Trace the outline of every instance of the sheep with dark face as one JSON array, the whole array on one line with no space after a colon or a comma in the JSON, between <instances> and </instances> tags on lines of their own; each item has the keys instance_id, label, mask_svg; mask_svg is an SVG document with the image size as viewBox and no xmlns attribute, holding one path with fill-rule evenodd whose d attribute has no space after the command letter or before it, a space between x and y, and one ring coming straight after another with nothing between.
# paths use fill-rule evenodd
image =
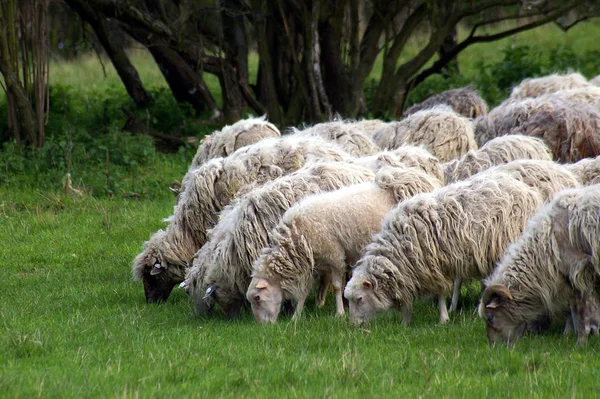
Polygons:
<instances>
[{"instance_id":1,"label":"sheep with dark face","mask_svg":"<svg viewBox=\"0 0 600 399\"><path fill-rule=\"evenodd\" d=\"M378 146L383 149L394 149L404 145L422 146L442 162L447 162L462 155L468 151L477 148L471 121L453 111L449 106L439 105L433 108L422 110L408 116L400 121L390 123L373 134L373 139Z\"/></svg>"},{"instance_id":2,"label":"sheep with dark face","mask_svg":"<svg viewBox=\"0 0 600 399\"><path fill-rule=\"evenodd\" d=\"M255 144L241 148L227 158L215 158L189 171L184 178L179 198L166 230L160 230L145 243L143 251L134 259L133 274L136 279L143 279L147 302L155 302L167 300L172 288L183 280L189 263L194 255L207 240L207 231L216 225L219 212L237 195L266 182L299 169L305 164L318 160L327 161L342 161L350 156L335 144L318 138L284 137L264 139Z\"/></svg>"},{"instance_id":3,"label":"sheep with dark face","mask_svg":"<svg viewBox=\"0 0 600 399\"><path fill-rule=\"evenodd\" d=\"M542 140L526 136L518 135L511 135L498 137L486 143L479 149L469 151L459 159L451 161L442 165L443 166L446 185L466 178L494 166L507 163L519 159L535 159L552 161L552 156L548 148Z\"/></svg>"},{"instance_id":4,"label":"sheep with dark face","mask_svg":"<svg viewBox=\"0 0 600 399\"><path fill-rule=\"evenodd\" d=\"M562 314L574 303L573 314L577 315L577 326L578 342L583 343L592 326L585 326L586 317L585 312L588 296L599 293L600 273L600 190L600 185L594 185L564 191L556 195L553 200L533 217L519 240L509 247L495 271L486 281L486 287L479 308L479 314L486 322L487 335L490 343L503 342L510 344L521 337L529 324L535 324L541 316Z\"/></svg>"},{"instance_id":5,"label":"sheep with dark face","mask_svg":"<svg viewBox=\"0 0 600 399\"><path fill-rule=\"evenodd\" d=\"M274 323L277 319L282 300L291 299L297 303L294 319L299 318L314 277L323 273L332 275L332 283L336 297L336 313L343 316L342 290L348 265L357 260L363 247L380 228L382 219L395 204L420 192L429 191L441 185L440 181L416 168L384 168L377 174L376 183L365 183L344 188L333 192L315 195L304 199L285 213L280 224L270 234L270 246L264 249L254 264L251 281L247 294L256 320L260 323Z\"/></svg>"},{"instance_id":6,"label":"sheep with dark face","mask_svg":"<svg viewBox=\"0 0 600 399\"><path fill-rule=\"evenodd\" d=\"M436 95L434 95L421 102L410 107L404 111L404 117L419 111L432 108L437 105L446 105L450 107L456 112L461 115L468 118L473 119L486 114L488 110L487 104L475 90L471 87L465 87L461 88L448 90Z\"/></svg>"},{"instance_id":7,"label":"sheep with dark face","mask_svg":"<svg viewBox=\"0 0 600 399\"><path fill-rule=\"evenodd\" d=\"M250 118L241 120L230 126L228 125L222 128L221 131L216 131L202 139L191 165L192 168L196 167L213 158L226 157L230 155L240 148L253 144L264 138L281 136L280 131L263 117L259 118Z\"/></svg>"},{"instance_id":8,"label":"sheep with dark face","mask_svg":"<svg viewBox=\"0 0 600 399\"><path fill-rule=\"evenodd\" d=\"M262 248L268 245L268 234L280 221L284 213L297 202L303 198L310 195L339 189L346 186L375 180L374 173L363 167L343 162L310 164L287 176L282 177L251 191L240 197L232 204L223 210L219 221L209 234L209 240L196 255L184 283L194 301L196 314L203 314L210 310L216 302L229 317L238 314L245 300L245 295L249 284L253 261L258 257Z\"/></svg>"}]
</instances>

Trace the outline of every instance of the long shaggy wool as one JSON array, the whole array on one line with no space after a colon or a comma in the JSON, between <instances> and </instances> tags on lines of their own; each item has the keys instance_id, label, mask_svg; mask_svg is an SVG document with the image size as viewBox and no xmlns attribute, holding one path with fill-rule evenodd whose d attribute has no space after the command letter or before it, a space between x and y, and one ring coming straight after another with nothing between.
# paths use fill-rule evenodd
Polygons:
<instances>
[{"instance_id":1,"label":"long shaggy wool","mask_svg":"<svg viewBox=\"0 0 600 399\"><path fill-rule=\"evenodd\" d=\"M354 156L363 156L375 154L380 151L379 147L375 144L373 140L352 123L346 123L337 119L336 121L321 123L300 131L292 127L291 134L301 137L318 137L335 142L347 152Z\"/></svg>"},{"instance_id":2,"label":"long shaggy wool","mask_svg":"<svg viewBox=\"0 0 600 399\"><path fill-rule=\"evenodd\" d=\"M584 292L597 291L600 268L600 184L563 191L555 196L553 201L542 209L532 218L522 236L508 248L502 260L489 278L485 280L486 285L503 285L509 289L512 296L503 309L513 321L534 322L542 315L548 313L552 315L563 314L569 305L568 301L572 297L574 288ZM483 302L478 312L483 316L485 309Z\"/></svg>"},{"instance_id":3,"label":"long shaggy wool","mask_svg":"<svg viewBox=\"0 0 600 399\"><path fill-rule=\"evenodd\" d=\"M594 157L600 154L600 110L585 104L576 104L568 102L561 102L561 106L550 109L541 109L533 114L516 128L510 131L511 134L522 134L543 139L552 151L554 159L561 162L575 162L585 158Z\"/></svg>"},{"instance_id":4,"label":"long shaggy wool","mask_svg":"<svg viewBox=\"0 0 600 399\"><path fill-rule=\"evenodd\" d=\"M387 122L382 121L378 119L364 119L358 121L352 122L348 122L361 131L366 135L371 138L376 131L386 126Z\"/></svg>"},{"instance_id":5,"label":"long shaggy wool","mask_svg":"<svg viewBox=\"0 0 600 399\"><path fill-rule=\"evenodd\" d=\"M546 101L550 100L554 97L557 97L565 101L578 104L586 104L598 109L600 108L600 87L590 85L590 86L578 88L561 90L552 93L539 96L540 101Z\"/></svg>"},{"instance_id":6,"label":"long shaggy wool","mask_svg":"<svg viewBox=\"0 0 600 399\"><path fill-rule=\"evenodd\" d=\"M510 135L498 137L486 143L479 149L469 151L459 159L451 161L442 165L446 184L448 184L465 179L475 174L494 166L507 163L519 159L525 159L552 160L552 156L548 148L541 139L520 135Z\"/></svg>"},{"instance_id":7,"label":"long shaggy wool","mask_svg":"<svg viewBox=\"0 0 600 399\"><path fill-rule=\"evenodd\" d=\"M228 125L222 128L221 131L216 131L202 139L195 156L190 167L196 167L211 159L221 157L226 157L230 155L238 149L255 143L264 138L281 136L280 131L263 116L259 118L250 118L241 120L230 126Z\"/></svg>"},{"instance_id":8,"label":"long shaggy wool","mask_svg":"<svg viewBox=\"0 0 600 399\"><path fill-rule=\"evenodd\" d=\"M567 75L554 74L537 78L524 79L520 84L513 89L510 98L515 99L521 99L529 97L537 97L544 94L553 93L560 90L586 87L590 86L585 77L578 73L565 74Z\"/></svg>"},{"instance_id":9,"label":"long shaggy wool","mask_svg":"<svg viewBox=\"0 0 600 399\"><path fill-rule=\"evenodd\" d=\"M588 83L591 85L598 86L600 86L600 75L598 75L591 79L590 79Z\"/></svg>"},{"instance_id":10,"label":"long shaggy wool","mask_svg":"<svg viewBox=\"0 0 600 399\"><path fill-rule=\"evenodd\" d=\"M409 145L405 145L393 150L386 150L370 156L352 159L348 162L365 167L375 172L386 166L402 167L400 166L418 168L422 170L426 173L443 181L443 172L442 165L438 159L422 147L418 147Z\"/></svg>"},{"instance_id":11,"label":"long shaggy wool","mask_svg":"<svg viewBox=\"0 0 600 399\"><path fill-rule=\"evenodd\" d=\"M279 281L283 292L283 298L297 300L307 293L316 270L335 268L344 270L347 264L356 261L364 245L368 243L372 234L380 230L382 218L397 203L416 194L432 190L441 186L440 181L416 168L384 168L377 174L376 183L364 183L328 193L308 197L288 210L283 217L281 222L271 233L270 246L265 248L254 264L252 274L253 278L263 278L269 281Z\"/></svg>"},{"instance_id":12,"label":"long shaggy wool","mask_svg":"<svg viewBox=\"0 0 600 399\"><path fill-rule=\"evenodd\" d=\"M412 307L413 298L428 294L446 295L452 292L454 278L480 278L487 275L508 245L518 237L525 227L526 222L542 205L542 199L539 194L523 183L501 172L493 174L477 175L467 180L446 186L429 193L421 194L403 202L391 211L385 218L382 231L376 235L353 270L353 276L346 288L346 292L360 289L364 280L372 281L375 296L380 310L395 306L399 308Z\"/></svg>"},{"instance_id":13,"label":"long shaggy wool","mask_svg":"<svg viewBox=\"0 0 600 399\"><path fill-rule=\"evenodd\" d=\"M564 165L566 169L573 173L578 179L581 184L587 186L587 185L600 184L600 155L595 158L588 158L580 160L576 163Z\"/></svg>"},{"instance_id":14,"label":"long shaggy wool","mask_svg":"<svg viewBox=\"0 0 600 399\"><path fill-rule=\"evenodd\" d=\"M350 185L373 181L375 177L374 173L363 167L343 162L321 163L308 165L289 175L277 179L247 193L223 210L219 222L209 234L210 238L194 258L192 267L187 274L186 283L195 303L201 301L208 287L214 285L218 287L217 301L222 308L227 306L226 300L230 302L243 300L249 284L253 261L258 257L262 248L268 245L268 234L280 221L283 214L299 200L309 195L335 190Z\"/></svg>"},{"instance_id":15,"label":"long shaggy wool","mask_svg":"<svg viewBox=\"0 0 600 399\"><path fill-rule=\"evenodd\" d=\"M419 111L398 122L391 123L379 130L373 135L373 139L381 149L394 149L406 144L418 146L422 146L442 162L447 162L462 155L468 151L478 148L474 139L473 127L469 119L458 114L449 107L444 105L440 105L433 108Z\"/></svg>"},{"instance_id":16,"label":"long shaggy wool","mask_svg":"<svg viewBox=\"0 0 600 399\"><path fill-rule=\"evenodd\" d=\"M284 137L264 139L255 144L241 148L228 157L213 159L190 171L184 176L178 202L174 209L174 214L168 219L169 223L165 231L152 238L145 244L143 252L134 260L133 271L134 277L140 277L149 272L154 264L154 259L164 259L171 267L164 269L183 269L174 274L176 284L182 281L187 263L207 240L207 230L216 225L219 213L238 193L247 191L256 186L299 169L304 165L318 160L326 162L345 160L350 156L335 144L316 137ZM177 252L177 256L166 259L167 254L173 256ZM177 248L170 251L165 248Z\"/></svg>"},{"instance_id":17,"label":"long shaggy wool","mask_svg":"<svg viewBox=\"0 0 600 399\"><path fill-rule=\"evenodd\" d=\"M446 105L450 107L456 112L461 115L468 118L473 119L488 113L488 107L485 101L472 87L465 87L461 88L448 90L432 96L421 102L410 107L404 111L404 117L419 111L432 108L437 105Z\"/></svg>"}]
</instances>

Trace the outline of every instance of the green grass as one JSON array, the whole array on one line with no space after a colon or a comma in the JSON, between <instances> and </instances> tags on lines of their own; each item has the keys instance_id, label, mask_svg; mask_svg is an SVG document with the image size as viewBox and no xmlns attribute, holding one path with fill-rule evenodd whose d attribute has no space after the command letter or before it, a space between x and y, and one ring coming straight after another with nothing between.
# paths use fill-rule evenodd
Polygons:
<instances>
[{"instance_id":1,"label":"green grass","mask_svg":"<svg viewBox=\"0 0 600 399\"><path fill-rule=\"evenodd\" d=\"M360 329L334 317L333 297L323 309L316 309L310 300L301 321L294 325L286 315L274 326L258 326L248 313L230 322L218 314L208 319L193 317L191 304L183 292L177 289L166 304L154 306L145 305L142 285L131 280L130 264L152 232L165 226L161 220L173 212L174 199L166 186L184 175L194 149L168 155L146 151L147 143L133 139L123 143L110 137L125 134L114 128L105 134L85 117L101 94L120 90L119 100L126 96L110 64L105 78L95 55L72 62L53 65L51 82L70 88L71 119L84 118L75 137L94 136L74 145L72 171L75 184L92 189L93 194L78 198L65 197L60 190L65 161L51 153L63 151L64 125L49 125L48 137L59 136L48 150L24 157L11 146L0 153L0 254L2 277L0 288L0 397L13 398L47 397L377 397L588 397L596 395L600 372L600 340L592 337L584 347L575 346L575 338L561 336L559 328L546 335L525 337L514 349L488 347L482 322L474 314L478 293L465 293L463 313L453 314L449 325L438 325L436 307L431 302L417 302L411 327L400 326L401 316L393 311L379 316L369 327ZM594 38L598 37L599 23L582 24L565 35L550 27L484 46L475 46L461 55L461 68L465 74L475 73L479 60L502 60L499 50L512 40L538 47L567 43L578 54L595 49ZM164 80L146 53L134 50L132 57L147 87L166 88ZM108 108L116 108L114 96L101 97ZM134 148L139 154L128 159L120 152ZM105 165L103 151L110 151L110 162ZM93 114L101 122L102 113ZM207 83L216 89L215 80Z\"/></svg>"},{"instance_id":2,"label":"green grass","mask_svg":"<svg viewBox=\"0 0 600 399\"><path fill-rule=\"evenodd\" d=\"M0 294L0 397L260 397L343 397L388 396L470 397L502 397L509 393L512 397L587 396L595 394L600 373L599 340L591 339L585 347L575 347L575 337L563 337L558 333L524 338L514 349L488 347L482 322L474 316L476 294L467 294L463 313L452 315L450 325L438 325L436 308L432 302L418 302L412 326L400 327L401 316L393 312L379 316L368 328L360 329L334 317L333 297L324 309L317 310L310 302L301 321L294 325L285 315L275 326L259 326L249 314L229 322L219 315L209 319L193 317L191 305L182 291L177 290L166 305L145 305L142 285L131 281L130 263L149 234L162 226L160 219L171 212L174 199L166 192L147 200L71 198L32 189L24 192L1 189L0 226L2 242L3 282Z\"/></svg>"}]
</instances>

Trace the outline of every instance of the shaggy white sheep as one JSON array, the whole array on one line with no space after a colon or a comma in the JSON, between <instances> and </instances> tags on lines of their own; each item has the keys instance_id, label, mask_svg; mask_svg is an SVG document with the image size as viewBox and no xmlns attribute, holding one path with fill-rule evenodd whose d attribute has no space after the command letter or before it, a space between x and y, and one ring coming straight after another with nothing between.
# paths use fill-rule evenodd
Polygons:
<instances>
[{"instance_id":1,"label":"shaggy white sheep","mask_svg":"<svg viewBox=\"0 0 600 399\"><path fill-rule=\"evenodd\" d=\"M520 84L513 89L510 98L513 99L520 99L530 97L537 97L544 94L551 93L561 90L577 88L584 88L590 86L585 77L578 73L564 74L566 75L554 74L537 78L531 78L523 80Z\"/></svg>"},{"instance_id":2,"label":"shaggy white sheep","mask_svg":"<svg viewBox=\"0 0 600 399\"><path fill-rule=\"evenodd\" d=\"M574 298L578 339L583 344L590 329L585 324L586 299L594 292L598 293L598 282L600 278L600 197L600 184L563 191L555 196L552 202L537 213L531 220L519 240L508 248L502 260L491 276L485 281L486 285L479 308L479 314L486 322L487 335L490 343L499 342L512 343L526 331L528 324L535 324L542 317L564 313Z\"/></svg>"},{"instance_id":3,"label":"shaggy white sheep","mask_svg":"<svg viewBox=\"0 0 600 399\"><path fill-rule=\"evenodd\" d=\"M353 270L352 277L345 289L345 296L349 301L351 323L358 324L369 321L376 313L388 309L393 306L404 310L404 324L409 324L413 300L425 294L433 294L443 297L450 293L456 278L467 279L485 277L508 245L518 237L525 227L526 220L542 206L542 199L538 192L504 172L486 172L470 178L406 200L388 214L384 221L382 231L376 235ZM448 319L445 301L440 301L440 321L445 323Z\"/></svg>"},{"instance_id":4,"label":"shaggy white sheep","mask_svg":"<svg viewBox=\"0 0 600 399\"><path fill-rule=\"evenodd\" d=\"M374 173L363 167L343 162L310 164L287 176L282 177L253 190L240 197L232 204L222 211L218 224L209 232L209 240L194 257L192 267L188 272L184 283L194 301L196 314L201 314L211 309L215 301L227 316L231 317L239 313L249 284L253 261L258 257L262 248L268 245L268 233L278 224L286 210L308 195L340 189L345 186L371 181L375 178Z\"/></svg>"},{"instance_id":5,"label":"shaggy white sheep","mask_svg":"<svg viewBox=\"0 0 600 399\"><path fill-rule=\"evenodd\" d=\"M542 140L526 136L518 135L511 135L498 137L486 143L479 149L469 151L459 159L451 161L442 165L444 171L445 181L448 184L465 179L473 175L496 165L504 164L519 159L535 159L552 161L552 156L548 148Z\"/></svg>"},{"instance_id":6,"label":"shaggy white sheep","mask_svg":"<svg viewBox=\"0 0 600 399\"><path fill-rule=\"evenodd\" d=\"M469 119L458 114L449 107L444 105L439 105L433 108L419 111L398 122L391 123L374 133L373 139L378 146L383 149L394 149L406 144L422 146L442 162L446 162L458 157L470 150L478 148L474 138L473 126Z\"/></svg>"},{"instance_id":7,"label":"shaggy white sheep","mask_svg":"<svg viewBox=\"0 0 600 399\"><path fill-rule=\"evenodd\" d=\"M265 116L258 118L250 118L241 120L230 126L228 125L222 128L221 131L216 131L202 139L195 156L190 167L196 167L211 159L216 158L229 156L238 149L255 143L264 138L281 136L280 131L272 124L267 121Z\"/></svg>"},{"instance_id":8,"label":"shaggy white sheep","mask_svg":"<svg viewBox=\"0 0 600 399\"><path fill-rule=\"evenodd\" d=\"M600 155L595 158L589 158L583 159L577 162L572 164L568 164L564 165L566 169L572 172L578 178L582 185L589 185L596 184L600 183Z\"/></svg>"},{"instance_id":9,"label":"shaggy white sheep","mask_svg":"<svg viewBox=\"0 0 600 399\"><path fill-rule=\"evenodd\" d=\"M189 262L197 251L206 241L207 230L213 227L217 222L219 212L237 195L265 182L290 173L309 163L317 160L328 161L340 161L350 157L335 144L316 137L307 138L290 136L279 138L266 138L255 144L241 148L226 158L216 158L188 171L182 182L182 187L173 215L168 219L169 223L165 231L161 230L152 236L144 245L144 249L134 260L132 271L135 278L143 280L147 302L166 301L174 285L183 281Z\"/></svg>"},{"instance_id":10,"label":"shaggy white sheep","mask_svg":"<svg viewBox=\"0 0 600 399\"><path fill-rule=\"evenodd\" d=\"M375 144L373 140L352 123L346 123L340 120L330 122L320 123L302 130L292 128L290 133L296 136L303 137L320 137L327 140L333 141L339 145L347 152L352 155L357 157L375 154L380 151L379 147Z\"/></svg>"},{"instance_id":11,"label":"shaggy white sheep","mask_svg":"<svg viewBox=\"0 0 600 399\"><path fill-rule=\"evenodd\" d=\"M311 196L301 201L285 213L280 224L271 233L270 246L264 249L253 266L252 279L247 294L256 320L260 323L272 323L276 321L282 300L291 299L297 303L294 319L298 320L315 275L321 273L331 274L336 300L336 314L344 315L342 292L347 266L357 260L364 245L369 242L372 234L380 230L383 217L397 203L418 193L431 190L441 185L440 181L416 168L384 168L377 175L376 182L351 186L333 192Z\"/></svg>"},{"instance_id":12,"label":"shaggy white sheep","mask_svg":"<svg viewBox=\"0 0 600 399\"><path fill-rule=\"evenodd\" d=\"M404 111L404 117L424 109L429 109L437 105L443 104L450 107L459 114L471 119L476 118L487 113L488 107L486 103L477 92L471 86L461 88L448 90L432 96L417 104L413 105Z\"/></svg>"}]
</instances>

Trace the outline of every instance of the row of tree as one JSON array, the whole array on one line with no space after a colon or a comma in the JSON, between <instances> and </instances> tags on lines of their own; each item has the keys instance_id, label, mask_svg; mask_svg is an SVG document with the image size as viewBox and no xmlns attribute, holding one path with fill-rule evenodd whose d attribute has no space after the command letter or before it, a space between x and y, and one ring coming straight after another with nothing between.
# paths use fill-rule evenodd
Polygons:
<instances>
[{"instance_id":1,"label":"row of tree","mask_svg":"<svg viewBox=\"0 0 600 399\"><path fill-rule=\"evenodd\" d=\"M557 22L565 29L596 14L596 2L581 0L314 0L63 0L89 26L114 66L133 101L142 108L152 101L116 32L121 31L148 49L164 76L177 101L187 103L198 113L231 122L240 118L248 108L278 124L287 125L326 120L337 114L347 117L357 117L368 111L377 116L400 117L410 90L432 74L441 72L455 61L458 54L472 44L492 41L551 22ZM24 127L12 137L30 144L41 145L43 140L44 91L47 83L47 53L39 48L46 48L48 0L0 0L0 22L2 38L0 50L0 71L3 75L10 104L15 105L11 128L31 119L38 122L36 136ZM374 96L371 109L365 107L365 83L379 56L382 61L381 75L374 88ZM218 76L224 104L219 108L203 77L204 72ZM255 83L249 80L249 55L254 52L258 55L258 73ZM402 57L408 44L418 36L424 44L413 57ZM23 93L28 94L33 118L23 116ZM25 75L25 68L43 83L37 86L18 78ZM459 23L471 28L469 34L459 42L456 33ZM28 36L27 29L34 29L34 38ZM21 75L15 71L19 64L24 71ZM29 44L19 46L20 39ZM22 94L16 87L21 84Z\"/></svg>"}]
</instances>

